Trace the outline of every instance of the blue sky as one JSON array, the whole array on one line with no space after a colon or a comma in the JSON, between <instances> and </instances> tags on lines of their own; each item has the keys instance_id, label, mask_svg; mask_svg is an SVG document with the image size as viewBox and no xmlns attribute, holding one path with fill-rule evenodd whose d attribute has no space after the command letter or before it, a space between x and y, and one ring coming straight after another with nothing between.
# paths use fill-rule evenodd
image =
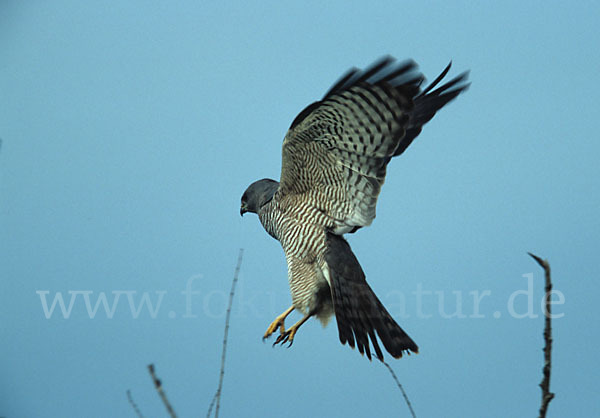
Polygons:
<instances>
[{"instance_id":1,"label":"blue sky","mask_svg":"<svg viewBox=\"0 0 600 418\"><path fill-rule=\"evenodd\" d=\"M153 362L180 417L204 415L217 384L226 303L239 247L246 249L233 309L221 416L408 416L408 411L386 368L339 343L334 322L323 330L317 320L304 325L291 349L273 347L260 339L270 321L290 304L283 252L252 216L239 217L239 198L248 184L261 177L279 178L281 142L290 122L305 105L317 99L351 66L363 67L385 54L415 59L431 81L452 59L452 74L471 69L471 89L439 113L405 154L390 164L374 224L348 238L375 292L420 347L421 354L391 361L419 416L480 417L535 416L540 403L543 273L525 253L529 250L551 261L555 282L554 365L549 416L595 416L600 409L597 311L599 210L599 56L598 3L547 2L303 2L293 6L278 2L154 2L4 2L0 7L0 261L2 337L0 348L0 417L134 417L125 394L128 388L145 416L166 416L145 367ZM66 313L52 303L59 294L64 298Z\"/></svg>"}]
</instances>

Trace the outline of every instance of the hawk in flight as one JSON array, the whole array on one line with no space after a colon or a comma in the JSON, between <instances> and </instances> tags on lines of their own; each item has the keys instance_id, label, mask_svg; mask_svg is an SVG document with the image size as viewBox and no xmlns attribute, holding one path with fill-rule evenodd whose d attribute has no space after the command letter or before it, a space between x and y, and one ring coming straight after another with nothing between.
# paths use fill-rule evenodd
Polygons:
<instances>
[{"instance_id":1,"label":"hawk in flight","mask_svg":"<svg viewBox=\"0 0 600 418\"><path fill-rule=\"evenodd\" d=\"M355 232L362 227L370 225L375 217L377 199L385 179L387 165L393 157L402 154L436 112L468 88L466 72L438 87L450 68L451 64L427 87L421 88L424 78L413 61L399 63L389 56L376 62L365 70L351 69L320 100L309 105L294 119L283 141L280 182L266 178L252 183L242 195L240 213L251 212L257 214L265 230L282 245L287 261L289 283L293 305L275 319L264 334L264 339L279 331L275 344L292 342L300 326L315 315L325 326L332 315L336 316L340 341L354 347L371 359L370 341L377 358L383 362L383 354L375 334L393 358L401 358L403 353L418 352L417 345L394 320L366 282L365 275L343 234ZM286 330L284 320L295 309L304 317Z\"/></svg>"}]
</instances>

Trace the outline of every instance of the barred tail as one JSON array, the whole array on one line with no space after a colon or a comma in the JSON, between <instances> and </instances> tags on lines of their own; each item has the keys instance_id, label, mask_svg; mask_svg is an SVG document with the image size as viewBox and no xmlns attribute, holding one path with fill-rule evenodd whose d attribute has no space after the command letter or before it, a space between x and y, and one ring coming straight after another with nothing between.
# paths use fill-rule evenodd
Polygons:
<instances>
[{"instance_id":1,"label":"barred tail","mask_svg":"<svg viewBox=\"0 0 600 418\"><path fill-rule=\"evenodd\" d=\"M364 273L346 240L340 236L333 234L328 234L328 245L326 253L326 259L330 273L332 298L341 344L347 343L353 348L357 346L360 353L371 359L370 340L377 358L382 362L384 357L376 336L378 336L386 350L395 358L401 358L404 352L411 352L418 353L418 347L394 320L376 296L366 281Z\"/></svg>"}]
</instances>

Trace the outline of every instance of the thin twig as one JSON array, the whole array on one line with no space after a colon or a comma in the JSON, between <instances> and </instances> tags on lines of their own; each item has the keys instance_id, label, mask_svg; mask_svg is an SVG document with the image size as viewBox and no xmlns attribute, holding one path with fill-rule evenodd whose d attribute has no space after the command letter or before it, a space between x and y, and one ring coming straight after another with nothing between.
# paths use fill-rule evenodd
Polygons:
<instances>
[{"instance_id":1,"label":"thin twig","mask_svg":"<svg viewBox=\"0 0 600 418\"><path fill-rule=\"evenodd\" d=\"M171 418L176 418L176 415L168 399L164 390L163 389L161 381L156 376L154 366L152 363L148 367L151 376L156 389L164 404Z\"/></svg>"},{"instance_id":2,"label":"thin twig","mask_svg":"<svg viewBox=\"0 0 600 418\"><path fill-rule=\"evenodd\" d=\"M387 368L390 372L398 387L399 388L413 418L416 418L416 415L413 409L410 401L406 393L398 379L395 373L388 363L384 361L381 362L387 367Z\"/></svg>"},{"instance_id":3,"label":"thin twig","mask_svg":"<svg viewBox=\"0 0 600 418\"><path fill-rule=\"evenodd\" d=\"M134 410L138 418L144 418L138 406L135 402L131 394L131 391L128 389L126 392L128 400L130 404Z\"/></svg>"},{"instance_id":4,"label":"thin twig","mask_svg":"<svg viewBox=\"0 0 600 418\"><path fill-rule=\"evenodd\" d=\"M225 368L226 352L228 337L229 326L231 311L235 289L237 283L243 256L243 249L240 249L231 287L228 306L226 313L226 317L224 335L222 349L220 374L218 387L212 400L207 413L207 418L209 417L216 402L215 414L215 418L218 418L219 414L222 389Z\"/></svg>"},{"instance_id":5,"label":"thin twig","mask_svg":"<svg viewBox=\"0 0 600 418\"><path fill-rule=\"evenodd\" d=\"M542 259L531 253L527 253L544 269L545 275L545 326L543 335L545 340L544 355L543 378L540 384L542 393L542 397L539 415L540 418L545 418L550 401L554 398L555 394L550 391L550 382L552 362L551 356L553 339L552 340L551 313L551 303L550 298L552 289L551 274L550 266L547 260Z\"/></svg>"},{"instance_id":6,"label":"thin twig","mask_svg":"<svg viewBox=\"0 0 600 418\"><path fill-rule=\"evenodd\" d=\"M212 410L216 401L217 392L213 395L213 397L209 406L209 408L207 414L207 418L210 417Z\"/></svg>"}]
</instances>

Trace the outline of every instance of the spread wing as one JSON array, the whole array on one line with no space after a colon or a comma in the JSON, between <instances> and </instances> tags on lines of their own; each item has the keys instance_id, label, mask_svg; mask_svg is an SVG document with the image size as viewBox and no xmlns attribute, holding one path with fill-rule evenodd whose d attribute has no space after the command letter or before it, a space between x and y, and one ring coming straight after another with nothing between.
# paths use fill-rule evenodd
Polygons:
<instances>
[{"instance_id":1,"label":"spread wing","mask_svg":"<svg viewBox=\"0 0 600 418\"><path fill-rule=\"evenodd\" d=\"M445 76L450 66L425 90L420 89L423 78L413 61L398 63L392 58L386 57L365 70L352 69L327 92L323 99L310 105L299 114L293 122L284 140L282 152L282 168L279 194L308 194L310 203L335 220L337 233L352 231L360 227L369 225L375 217L376 202L385 178L387 165L391 158L402 153L419 133L423 124L434 116L435 112L467 87L463 82L466 77L466 73L435 90L430 91Z\"/></svg>"}]
</instances>

